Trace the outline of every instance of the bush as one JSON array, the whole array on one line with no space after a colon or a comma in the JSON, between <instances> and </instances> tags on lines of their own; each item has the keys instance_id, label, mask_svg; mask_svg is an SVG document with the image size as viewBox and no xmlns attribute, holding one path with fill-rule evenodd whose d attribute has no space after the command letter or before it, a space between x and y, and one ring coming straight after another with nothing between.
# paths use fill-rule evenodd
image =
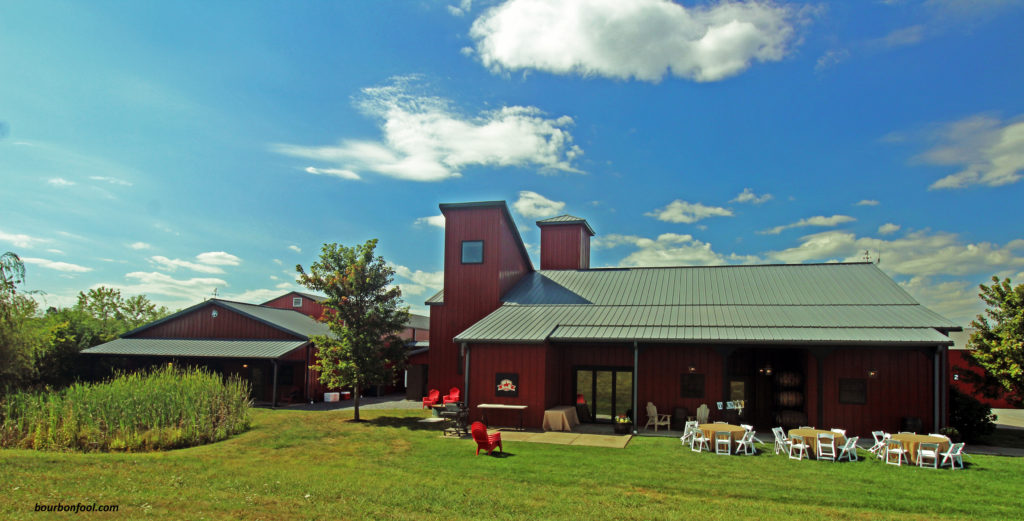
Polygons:
<instances>
[{"instance_id":1,"label":"bush","mask_svg":"<svg viewBox=\"0 0 1024 521\"><path fill-rule=\"evenodd\" d=\"M992 414L990 406L982 403L971 396L950 388L950 426L956 429L965 442L975 442L979 437L994 433L996 416Z\"/></svg>"},{"instance_id":2,"label":"bush","mask_svg":"<svg viewBox=\"0 0 1024 521\"><path fill-rule=\"evenodd\" d=\"M236 377L225 379L205 369L165 367L151 372L120 374L106 383L76 384L61 391L35 393L21 392L9 395L0 402L0 447L34 448L39 450L128 451L171 449L214 442L247 430L250 424L248 383Z\"/></svg>"}]
</instances>

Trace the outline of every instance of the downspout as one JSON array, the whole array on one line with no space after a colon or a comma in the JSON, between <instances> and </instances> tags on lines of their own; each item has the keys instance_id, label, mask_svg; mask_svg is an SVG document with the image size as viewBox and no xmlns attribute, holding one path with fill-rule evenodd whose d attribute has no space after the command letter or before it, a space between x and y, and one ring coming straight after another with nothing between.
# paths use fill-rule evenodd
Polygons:
<instances>
[{"instance_id":1,"label":"downspout","mask_svg":"<svg viewBox=\"0 0 1024 521\"><path fill-rule=\"evenodd\" d=\"M638 387L638 377L637 379L638 371L638 344L635 340L633 343L634 353L633 370L632 387L633 401L632 399L633 409L633 419L633 435L638 435L638 430L637 420L638 418L638 399L637 395Z\"/></svg>"},{"instance_id":2,"label":"downspout","mask_svg":"<svg viewBox=\"0 0 1024 521\"><path fill-rule=\"evenodd\" d=\"M941 425L939 417L941 406L940 380L941 368L940 358L941 346L936 346L933 356L934 375L933 388L933 400L934 404L933 411L933 418L934 432L939 432Z\"/></svg>"},{"instance_id":3,"label":"downspout","mask_svg":"<svg viewBox=\"0 0 1024 521\"><path fill-rule=\"evenodd\" d=\"M277 408L277 387L278 371L278 367L277 360L273 358L272 363L273 368L272 389L272 408Z\"/></svg>"}]
</instances>

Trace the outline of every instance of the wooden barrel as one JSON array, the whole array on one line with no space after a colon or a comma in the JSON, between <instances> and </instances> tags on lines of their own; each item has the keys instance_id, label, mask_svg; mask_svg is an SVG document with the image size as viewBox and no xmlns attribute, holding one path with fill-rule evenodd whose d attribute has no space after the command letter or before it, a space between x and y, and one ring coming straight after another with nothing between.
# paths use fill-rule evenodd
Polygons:
<instances>
[{"instance_id":1,"label":"wooden barrel","mask_svg":"<svg viewBox=\"0 0 1024 521\"><path fill-rule=\"evenodd\" d=\"M793 410L784 410L779 412L777 419L779 423L787 429L807 424L807 415L803 411Z\"/></svg>"},{"instance_id":2,"label":"wooden barrel","mask_svg":"<svg viewBox=\"0 0 1024 521\"><path fill-rule=\"evenodd\" d=\"M797 387L802 383L802 377L799 373L793 372L783 372L778 374L776 381L779 386L788 388Z\"/></svg>"},{"instance_id":3,"label":"wooden barrel","mask_svg":"<svg viewBox=\"0 0 1024 521\"><path fill-rule=\"evenodd\" d=\"M796 391L784 391L778 393L778 402L780 406L788 408L794 408L802 406L803 402L803 393Z\"/></svg>"}]
</instances>

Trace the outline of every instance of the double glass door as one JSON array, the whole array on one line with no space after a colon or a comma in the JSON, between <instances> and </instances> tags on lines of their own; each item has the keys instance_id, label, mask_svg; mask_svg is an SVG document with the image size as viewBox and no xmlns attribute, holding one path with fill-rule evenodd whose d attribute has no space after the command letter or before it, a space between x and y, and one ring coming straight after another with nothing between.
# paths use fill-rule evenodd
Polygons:
<instances>
[{"instance_id":1,"label":"double glass door","mask_svg":"<svg viewBox=\"0 0 1024 521\"><path fill-rule=\"evenodd\" d=\"M633 374L631 369L617 368L575 368L574 372L575 392L584 397L593 417L598 421L610 421L616 416L626 414L632 407Z\"/></svg>"}]
</instances>

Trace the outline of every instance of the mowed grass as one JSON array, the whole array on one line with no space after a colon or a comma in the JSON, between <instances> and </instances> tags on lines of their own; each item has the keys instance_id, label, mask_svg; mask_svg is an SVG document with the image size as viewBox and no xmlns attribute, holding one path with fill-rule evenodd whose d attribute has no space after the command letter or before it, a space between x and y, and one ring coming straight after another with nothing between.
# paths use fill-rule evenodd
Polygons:
<instances>
[{"instance_id":1,"label":"mowed grass","mask_svg":"<svg viewBox=\"0 0 1024 521\"><path fill-rule=\"evenodd\" d=\"M794 461L768 453L752 457L692 453L673 438L634 438L626 449L583 447L506 442L506 457L476 456L472 440L442 439L436 427L415 422L426 414L415 411L361 411L367 423L350 423L351 412L305 412L261 409L253 412L253 429L219 443L165 452L133 453L64 453L0 449L0 519L65 519L69 513L34 513L34 504L118 504L119 512L76 514L91 519L537 519L801 519L1021 519L1024 506L1024 459L973 455L964 471L895 468L873 459L852 463Z\"/></svg>"}]
</instances>

